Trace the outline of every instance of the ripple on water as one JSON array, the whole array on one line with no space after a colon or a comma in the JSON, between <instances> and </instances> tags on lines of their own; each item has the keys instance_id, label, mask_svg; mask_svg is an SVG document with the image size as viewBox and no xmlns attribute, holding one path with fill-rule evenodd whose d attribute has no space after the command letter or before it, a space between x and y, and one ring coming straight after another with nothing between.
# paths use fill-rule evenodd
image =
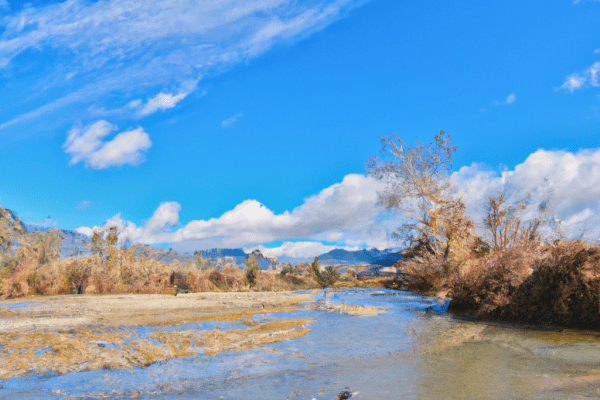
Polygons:
<instances>
[{"instance_id":1,"label":"ripple on water","mask_svg":"<svg viewBox=\"0 0 600 400\"><path fill-rule=\"evenodd\" d=\"M386 309L387 313L368 316L355 316L319 309L303 309L280 313L257 314L252 317L258 324L283 319L314 318L308 335L246 351L173 359L130 370L103 370L12 379L3 382L2 396L17 399L44 399L58 390L64 396L130 398L141 394L143 398L207 398L314 399L332 399L345 387L358 392L357 399L363 399L529 398L534 399L590 396L600 387L600 337L579 332L542 332L488 324L459 321L445 314L448 302L404 292L379 289L344 289L337 291L319 291L312 297L335 304L345 303ZM155 330L168 331L181 329L220 330L249 328L241 322L207 322L175 326L134 328L143 336Z\"/></svg>"}]
</instances>

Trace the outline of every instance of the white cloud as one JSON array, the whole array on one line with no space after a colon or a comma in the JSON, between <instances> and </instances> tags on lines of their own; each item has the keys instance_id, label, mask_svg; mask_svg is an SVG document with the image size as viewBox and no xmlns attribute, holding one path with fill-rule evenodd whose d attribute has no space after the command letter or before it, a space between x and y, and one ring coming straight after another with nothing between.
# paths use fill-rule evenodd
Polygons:
<instances>
[{"instance_id":1,"label":"white cloud","mask_svg":"<svg viewBox=\"0 0 600 400\"><path fill-rule=\"evenodd\" d=\"M469 202L468 211L480 222L483 215L483 206L488 196L506 192L517 197L529 192L536 198L540 198L548 191L552 191L551 206L556 215L571 234L575 234L583 229L587 231L588 237L595 239L600 237L600 180L600 149L586 149L574 153L566 151L548 151L540 149L530 155L527 159L512 170L508 170L498 173L487 168L481 163L463 167L453 174L453 178Z\"/></svg>"},{"instance_id":2,"label":"white cloud","mask_svg":"<svg viewBox=\"0 0 600 400\"><path fill-rule=\"evenodd\" d=\"M43 82L63 87L65 74L78 78L71 81L75 96L62 93L60 98L50 101L51 106L43 106L1 124L0 128L53 111L58 107L79 102L93 103L102 101L108 94L136 93L138 98L157 92L155 88L171 88L180 86L190 81L198 81L208 70L213 74L263 53L278 43L288 43L305 37L323 28L367 0L326 0L303 2L288 0L223 0L219 1L183 0L162 1L108 0L93 2L85 0L68 0L63 2L27 7L16 13L4 17L0 23L0 67L27 68L16 57L29 48L43 53L49 50L45 68L49 71ZM141 116L171 107L192 91L163 90L158 98L151 98L140 112ZM103 104L97 104L95 108L102 109Z\"/></svg>"},{"instance_id":3,"label":"white cloud","mask_svg":"<svg viewBox=\"0 0 600 400\"><path fill-rule=\"evenodd\" d=\"M78 210L85 210L90 208L93 204L91 201L87 200L83 200L83 201L75 203L75 208Z\"/></svg>"},{"instance_id":4,"label":"white cloud","mask_svg":"<svg viewBox=\"0 0 600 400\"><path fill-rule=\"evenodd\" d=\"M71 155L70 166L79 162L84 162L86 166L95 169L103 169L112 166L120 166L126 164L137 165L144 161L144 156L141 152L151 148L151 142L148 135L141 127L117 134L112 140L107 141L101 140L118 129L117 127L104 120L100 120L85 129L75 126L69 131L66 141L63 145L65 152Z\"/></svg>"},{"instance_id":5,"label":"white cloud","mask_svg":"<svg viewBox=\"0 0 600 400\"><path fill-rule=\"evenodd\" d=\"M260 250L262 254L269 258L286 256L293 258L312 258L321 254L323 254L336 249L342 248L346 250L358 250L359 247L336 246L326 245L319 242L311 241L305 241L293 242L287 241L278 247L266 247L261 245L244 248L244 251L248 253L256 249Z\"/></svg>"},{"instance_id":6,"label":"white cloud","mask_svg":"<svg viewBox=\"0 0 600 400\"><path fill-rule=\"evenodd\" d=\"M83 226L75 229L76 232L84 235L90 237L93 235L93 228Z\"/></svg>"},{"instance_id":7,"label":"white cloud","mask_svg":"<svg viewBox=\"0 0 600 400\"><path fill-rule=\"evenodd\" d=\"M513 92L506 97L504 101L495 100L490 104L493 106L499 106L508 105L514 103L516 100L516 96ZM486 109L482 109L479 111L483 112L486 112Z\"/></svg>"},{"instance_id":8,"label":"white cloud","mask_svg":"<svg viewBox=\"0 0 600 400\"><path fill-rule=\"evenodd\" d=\"M402 215L385 213L377 205L377 192L383 189L383 182L362 175L350 174L337 183L308 198L297 208L277 214L256 200L246 200L217 218L190 221L178 230L180 205L175 202L162 203L150 218L139 227L134 223L125 221L117 214L103 224L103 228L117 226L122 233L120 238L148 244L169 242L174 249L180 252L212 248L259 248L266 255L306 258L344 246L349 249L367 246L382 249L399 245L389 235L402 221ZM597 239L600 235L600 148L575 152L537 150L512 170L494 171L481 164L474 164L460 168L452 177L468 203L467 212L480 224L483 217L487 196L506 193L517 199L529 192L537 200L552 190L551 209L573 237L584 231L587 238ZM285 241L279 248L265 248L262 244L278 240ZM339 242L340 246L323 245L320 241ZM91 228L81 227L78 232L91 234Z\"/></svg>"},{"instance_id":9,"label":"white cloud","mask_svg":"<svg viewBox=\"0 0 600 400\"><path fill-rule=\"evenodd\" d=\"M600 62L597 62L585 70L579 73L575 73L567 77L561 88L568 91L573 92L576 90L590 86L599 86L598 78L598 74L600 70Z\"/></svg>"},{"instance_id":10,"label":"white cloud","mask_svg":"<svg viewBox=\"0 0 600 400\"><path fill-rule=\"evenodd\" d=\"M161 92L153 98L149 99L145 105L141 109L138 114L142 117L149 115L159 110L163 110L169 109L175 107L178 102L186 97L186 93L180 93L174 96L170 94Z\"/></svg>"},{"instance_id":11,"label":"white cloud","mask_svg":"<svg viewBox=\"0 0 600 400\"><path fill-rule=\"evenodd\" d=\"M75 230L90 237L94 229L101 231L105 231L109 228L114 226L118 228L119 238L122 241L129 240L133 242L151 244L165 242L169 241L172 235L170 231L179 221L178 213L182 207L176 202L165 202L160 204L153 214L151 218L143 222L141 227L137 227L135 223L123 220L119 213L107 220L102 226L96 226L92 228L86 227L80 227Z\"/></svg>"},{"instance_id":12,"label":"white cloud","mask_svg":"<svg viewBox=\"0 0 600 400\"><path fill-rule=\"evenodd\" d=\"M382 211L377 205L377 191L383 188L382 183L372 178L361 175L351 174L345 177L341 183L337 183L306 199L302 205L292 210L277 214L256 200L246 200L218 218L191 221L184 226L171 232L178 222L179 204L174 202L161 204L152 217L140 227L131 222L126 222L118 215L105 222L104 227L117 226L123 233L120 237L127 237L132 241L150 244L165 242L170 242L177 251L183 252L199 249L216 248L237 248L289 239L330 240L334 238L349 246L364 245L381 248L395 245L388 236L388 227L383 223L375 220ZM298 246L317 246L315 245L294 245Z\"/></svg>"},{"instance_id":13,"label":"white cloud","mask_svg":"<svg viewBox=\"0 0 600 400\"><path fill-rule=\"evenodd\" d=\"M144 230L153 234L157 234L169 232L179 221L179 216L178 214L182 207L176 202L164 202L159 206L150 219L144 222Z\"/></svg>"},{"instance_id":14,"label":"white cloud","mask_svg":"<svg viewBox=\"0 0 600 400\"><path fill-rule=\"evenodd\" d=\"M241 113L239 113L221 122L221 127L223 128L227 128L233 126L238 118L242 117L244 115Z\"/></svg>"}]
</instances>

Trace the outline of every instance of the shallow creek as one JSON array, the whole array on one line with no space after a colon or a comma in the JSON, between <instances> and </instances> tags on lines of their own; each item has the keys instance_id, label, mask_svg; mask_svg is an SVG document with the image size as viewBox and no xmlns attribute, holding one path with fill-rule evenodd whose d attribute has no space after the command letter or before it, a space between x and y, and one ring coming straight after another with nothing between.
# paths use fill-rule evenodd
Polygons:
<instances>
[{"instance_id":1,"label":"shallow creek","mask_svg":"<svg viewBox=\"0 0 600 400\"><path fill-rule=\"evenodd\" d=\"M62 374L35 374L1 380L0 399L45 399L49 398L92 399L98 398L181 399L337 399L337 393L347 387L356 394L351 399L554 399L600 398L600 334L570 331L544 331L461 321L445 313L447 302L403 292L378 289L342 289L338 291L323 291L313 295L318 308L311 306L288 312L253 314L252 319L257 323L288 319L315 319L306 326L310 333L285 341L273 343L249 350L169 359L151 364L148 368L120 369L103 369ZM376 315L353 315L337 311L342 304L381 308L387 311ZM207 330L217 328L223 331L249 328L241 322L203 322L192 328ZM162 330L187 329L191 326L164 326ZM135 328L141 336L145 334L144 328Z\"/></svg>"}]
</instances>

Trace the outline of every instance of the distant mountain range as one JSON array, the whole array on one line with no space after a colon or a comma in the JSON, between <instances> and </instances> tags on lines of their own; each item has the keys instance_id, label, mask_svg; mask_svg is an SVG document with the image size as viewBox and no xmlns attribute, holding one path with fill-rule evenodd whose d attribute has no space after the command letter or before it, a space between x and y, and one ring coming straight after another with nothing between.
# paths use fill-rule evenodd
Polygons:
<instances>
[{"instance_id":1,"label":"distant mountain range","mask_svg":"<svg viewBox=\"0 0 600 400\"><path fill-rule=\"evenodd\" d=\"M324 265L368 265L391 266L395 264L402 256L398 249L391 249L379 250L374 248L352 251L341 249L335 249L327 253L319 255L319 264ZM91 254L90 247L86 244L90 241L88 237L75 231L71 230L59 229L63 237L61 248L61 257L65 258L70 257L79 257ZM201 250L203 257L213 260L226 257L231 257L235 258L237 264L243 268L244 264L249 255L241 249L215 249ZM312 262L314 258L294 258L284 256L276 258L278 263L289 263L294 264L308 262ZM270 261L261 254L256 253L259 265L261 269L268 269ZM29 224L26 227L28 231L47 231L53 228Z\"/></svg>"},{"instance_id":2,"label":"distant mountain range","mask_svg":"<svg viewBox=\"0 0 600 400\"><path fill-rule=\"evenodd\" d=\"M357 265L362 264L386 266L393 266L398 260L402 258L402 254L398 250L392 249L379 250L375 248L372 249L365 249L353 251L350 251L342 249L335 249L319 256L319 263L325 265Z\"/></svg>"}]
</instances>

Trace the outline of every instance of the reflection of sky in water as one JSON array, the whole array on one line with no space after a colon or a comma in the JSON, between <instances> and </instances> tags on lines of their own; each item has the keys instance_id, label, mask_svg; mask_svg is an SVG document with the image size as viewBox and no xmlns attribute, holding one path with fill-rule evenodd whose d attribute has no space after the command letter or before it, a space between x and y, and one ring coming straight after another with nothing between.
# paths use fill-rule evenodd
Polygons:
<instances>
[{"instance_id":1,"label":"reflection of sky in water","mask_svg":"<svg viewBox=\"0 0 600 400\"><path fill-rule=\"evenodd\" d=\"M0 307L6 307L10 309L16 309L25 308L29 307L32 303L28 302L21 302L17 303L7 302L0 302Z\"/></svg>"},{"instance_id":2,"label":"reflection of sky in water","mask_svg":"<svg viewBox=\"0 0 600 400\"><path fill-rule=\"evenodd\" d=\"M132 370L102 370L55 376L50 375L16 378L2 382L1 396L13 399L47 399L53 390L60 390L63 396L104 395L110 398L130 398L134 391L142 392L142 398L224 399L333 399L345 386L360 392L356 399L436 399L477 397L482 398L545 398L549 392L541 392L535 388L558 390L560 399L565 393L553 386L548 389L543 377L570 371L579 361L581 372L597 367L600 351L599 343L549 343L528 332L455 321L446 315L447 302L403 292L378 289L344 289L314 295L316 300L326 299L331 303L344 303L384 308L388 313L371 316L355 316L320 310L301 310L283 313L257 314L252 318L258 322L290 318L315 318L308 335L285 342L275 343L255 350L168 360ZM148 333L156 330L189 329L211 330L217 327L221 330L249 328L241 322L202 322L160 328L146 327L134 328L140 337L147 337ZM454 340L463 336L470 341L457 347ZM470 339L485 328L487 333L479 340ZM428 348L448 348L428 353ZM41 392L16 393L25 390Z\"/></svg>"}]
</instances>

